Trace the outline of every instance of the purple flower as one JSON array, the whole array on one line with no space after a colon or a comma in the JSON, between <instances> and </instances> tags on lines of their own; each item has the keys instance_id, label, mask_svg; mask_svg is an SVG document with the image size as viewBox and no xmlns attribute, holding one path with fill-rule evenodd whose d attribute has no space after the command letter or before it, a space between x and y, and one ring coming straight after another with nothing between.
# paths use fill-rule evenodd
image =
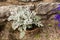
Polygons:
<instances>
[{"instance_id":1,"label":"purple flower","mask_svg":"<svg viewBox=\"0 0 60 40\"><path fill-rule=\"evenodd\" d=\"M58 27L60 30L60 24L59 22Z\"/></svg>"},{"instance_id":2,"label":"purple flower","mask_svg":"<svg viewBox=\"0 0 60 40\"><path fill-rule=\"evenodd\" d=\"M60 7L60 4L57 5Z\"/></svg>"},{"instance_id":3,"label":"purple flower","mask_svg":"<svg viewBox=\"0 0 60 40\"><path fill-rule=\"evenodd\" d=\"M59 7L55 8L59 11L60 11L60 4L58 4Z\"/></svg>"},{"instance_id":4,"label":"purple flower","mask_svg":"<svg viewBox=\"0 0 60 40\"><path fill-rule=\"evenodd\" d=\"M56 10L59 11L60 11L60 7L57 7Z\"/></svg>"},{"instance_id":5,"label":"purple flower","mask_svg":"<svg viewBox=\"0 0 60 40\"><path fill-rule=\"evenodd\" d=\"M55 16L55 20L57 20L59 22L58 27L60 30L60 14L56 14ZM52 9L54 10L57 11L55 10L60 11L60 3L59 5L58 3L59 8L58 6L56 9ZM58 13L59 13L59 12L58 11Z\"/></svg>"},{"instance_id":6,"label":"purple flower","mask_svg":"<svg viewBox=\"0 0 60 40\"><path fill-rule=\"evenodd\" d=\"M60 11L60 6L56 8L51 11Z\"/></svg>"},{"instance_id":7,"label":"purple flower","mask_svg":"<svg viewBox=\"0 0 60 40\"><path fill-rule=\"evenodd\" d=\"M60 23L60 14L56 14L55 16L55 20L59 21Z\"/></svg>"},{"instance_id":8,"label":"purple flower","mask_svg":"<svg viewBox=\"0 0 60 40\"><path fill-rule=\"evenodd\" d=\"M55 10L60 11L60 4L58 4L58 7L53 9L52 11L57 11Z\"/></svg>"}]
</instances>

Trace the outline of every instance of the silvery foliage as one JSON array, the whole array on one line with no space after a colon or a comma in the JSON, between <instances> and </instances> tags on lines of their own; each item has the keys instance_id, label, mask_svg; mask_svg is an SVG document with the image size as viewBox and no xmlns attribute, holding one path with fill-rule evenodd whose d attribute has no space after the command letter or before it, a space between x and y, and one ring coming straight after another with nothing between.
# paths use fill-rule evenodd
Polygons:
<instances>
[{"instance_id":1,"label":"silvery foliage","mask_svg":"<svg viewBox=\"0 0 60 40\"><path fill-rule=\"evenodd\" d=\"M13 20L12 27L15 31L18 27L18 29L20 32L20 38L23 38L25 34L26 28L28 27L29 28L33 27L30 25L35 24L39 27L42 26L43 26L40 20L41 18L37 16L36 17L36 12L34 11L30 11L30 7L26 6L17 6L19 7L14 7L10 8L11 15L9 16L8 21Z\"/></svg>"}]
</instances>

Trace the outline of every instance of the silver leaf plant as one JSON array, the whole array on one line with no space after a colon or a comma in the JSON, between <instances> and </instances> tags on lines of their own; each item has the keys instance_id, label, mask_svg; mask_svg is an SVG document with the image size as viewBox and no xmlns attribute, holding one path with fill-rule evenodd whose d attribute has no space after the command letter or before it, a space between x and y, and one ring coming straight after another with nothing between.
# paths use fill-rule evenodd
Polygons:
<instances>
[{"instance_id":1,"label":"silver leaf plant","mask_svg":"<svg viewBox=\"0 0 60 40\"><path fill-rule=\"evenodd\" d=\"M21 39L25 36L25 32L28 26L28 28L29 28L33 27L30 25L34 24L38 26L39 27L43 26L43 25L40 20L41 18L37 16L35 11L31 11L30 8L31 7L25 6L17 6L15 7L11 7L9 11L10 11L11 15L8 17L8 21L9 21L13 20L12 27L15 31L18 27L18 29L20 32L20 39Z\"/></svg>"}]
</instances>

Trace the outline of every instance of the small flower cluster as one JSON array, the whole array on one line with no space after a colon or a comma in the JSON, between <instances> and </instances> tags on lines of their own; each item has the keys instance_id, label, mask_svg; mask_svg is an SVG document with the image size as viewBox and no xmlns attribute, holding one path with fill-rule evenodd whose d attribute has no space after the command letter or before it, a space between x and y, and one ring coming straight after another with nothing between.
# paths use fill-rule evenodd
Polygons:
<instances>
[{"instance_id":1,"label":"small flower cluster","mask_svg":"<svg viewBox=\"0 0 60 40\"><path fill-rule=\"evenodd\" d=\"M38 27L43 26L40 20L41 18L38 16L37 16L35 11L30 11L29 7L27 6L18 6L20 7L15 7L11 8L11 11L10 9L11 14L8 19L8 21L13 20L12 27L15 31L18 27L18 29L20 32L20 38L23 38L25 34L25 32L28 26L28 28L31 28L32 26L32 24L34 24L38 26Z\"/></svg>"}]
</instances>

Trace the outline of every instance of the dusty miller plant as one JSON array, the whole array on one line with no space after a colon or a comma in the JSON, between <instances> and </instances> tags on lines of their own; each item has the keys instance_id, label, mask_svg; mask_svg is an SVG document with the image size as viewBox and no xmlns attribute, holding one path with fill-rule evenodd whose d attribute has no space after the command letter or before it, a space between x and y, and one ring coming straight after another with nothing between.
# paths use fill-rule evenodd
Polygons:
<instances>
[{"instance_id":1,"label":"dusty miller plant","mask_svg":"<svg viewBox=\"0 0 60 40\"><path fill-rule=\"evenodd\" d=\"M25 7L19 6L20 7L11 8L10 13L11 11L11 15L9 16L8 21L9 21L13 20L12 27L15 31L18 27L18 29L20 32L20 38L23 38L25 34L25 32L28 26L28 28L29 28L33 27L30 25L34 24L38 26L38 27L43 26L40 20L41 18L37 16L35 11L30 11L30 8L29 7Z\"/></svg>"}]
</instances>

